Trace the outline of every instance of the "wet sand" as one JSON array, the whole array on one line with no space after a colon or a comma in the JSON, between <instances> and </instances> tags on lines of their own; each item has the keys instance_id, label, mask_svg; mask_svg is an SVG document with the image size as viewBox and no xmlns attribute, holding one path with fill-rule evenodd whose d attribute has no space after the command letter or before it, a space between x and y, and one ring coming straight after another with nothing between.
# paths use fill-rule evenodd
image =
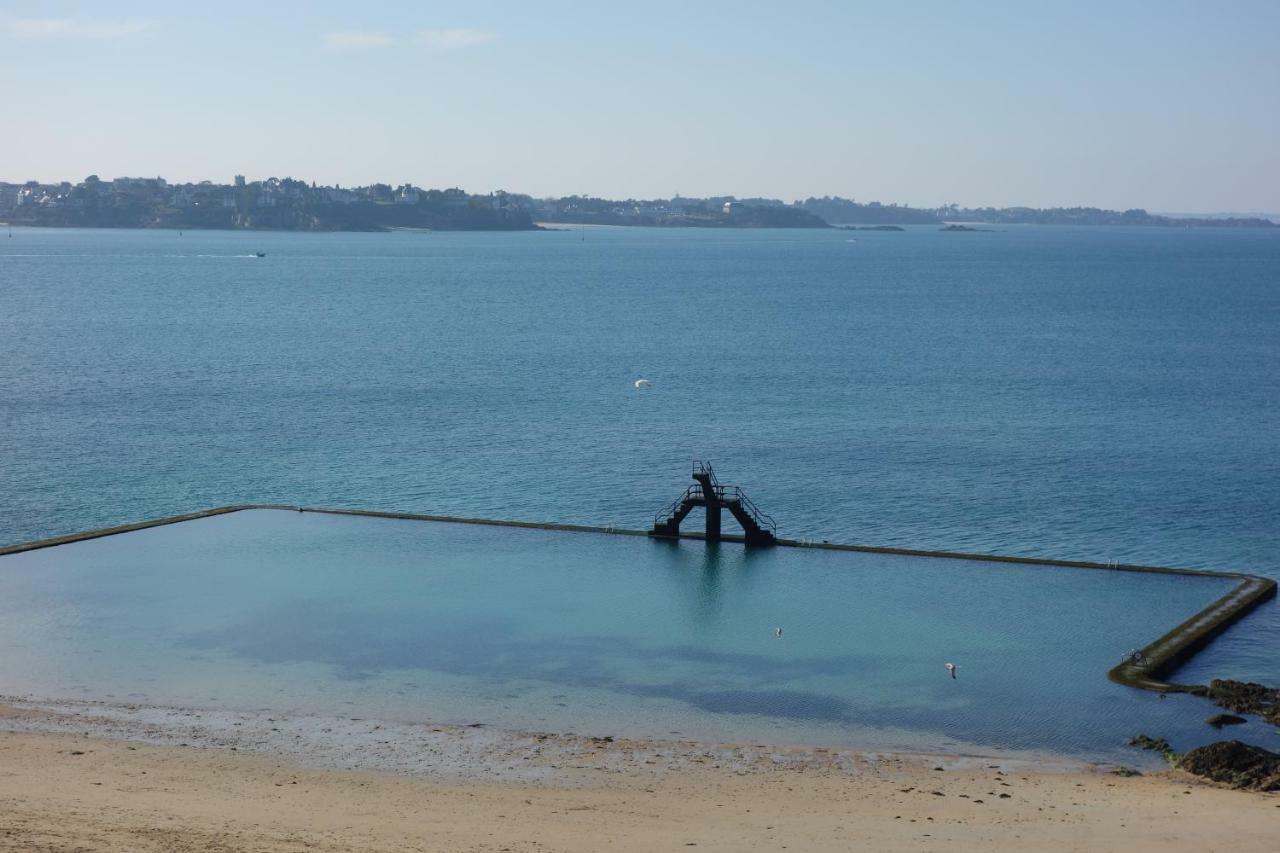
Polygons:
<instances>
[{"instance_id":1,"label":"wet sand","mask_svg":"<svg viewBox=\"0 0 1280 853\"><path fill-rule=\"evenodd\" d=\"M1272 850L1280 833L1280 797L1220 790L1170 770L1124 779L1099 767L968 756L887 755L812 749L615 740L326 718L234 714L85 703L56 705L14 702L0 711L0 850L187 851L359 851L838 850Z\"/></svg>"}]
</instances>

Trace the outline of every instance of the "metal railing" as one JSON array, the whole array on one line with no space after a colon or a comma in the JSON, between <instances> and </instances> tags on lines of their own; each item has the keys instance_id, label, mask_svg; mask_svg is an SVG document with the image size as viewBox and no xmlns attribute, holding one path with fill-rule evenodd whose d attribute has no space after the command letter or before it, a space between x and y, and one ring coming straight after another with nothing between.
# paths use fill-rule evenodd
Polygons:
<instances>
[{"instance_id":1,"label":"metal railing","mask_svg":"<svg viewBox=\"0 0 1280 853\"><path fill-rule=\"evenodd\" d=\"M718 481L711 463L698 460L694 460L692 464L692 473L695 478L699 475L705 475L713 485L718 486Z\"/></svg>"},{"instance_id":2,"label":"metal railing","mask_svg":"<svg viewBox=\"0 0 1280 853\"><path fill-rule=\"evenodd\" d=\"M719 484L710 462L695 460L692 466L692 474L706 476L712 487L712 493L718 502L722 504L732 502L737 504L759 527L776 535L776 522L772 517L758 508L740 487ZM706 497L701 483L690 486L677 498L663 509L656 513L654 519L655 527L665 524L682 510L686 502L705 501Z\"/></svg>"},{"instance_id":3,"label":"metal railing","mask_svg":"<svg viewBox=\"0 0 1280 853\"><path fill-rule=\"evenodd\" d=\"M676 499L666 507L655 514L654 521L656 527L664 523L677 514L687 500L704 500L701 484L695 484L690 486Z\"/></svg>"},{"instance_id":4,"label":"metal railing","mask_svg":"<svg viewBox=\"0 0 1280 853\"><path fill-rule=\"evenodd\" d=\"M758 508L747 496L740 487L736 486L718 487L717 495L722 501L731 500L736 500L743 510L755 521L757 525L773 534L776 534L776 523L772 517Z\"/></svg>"}]
</instances>

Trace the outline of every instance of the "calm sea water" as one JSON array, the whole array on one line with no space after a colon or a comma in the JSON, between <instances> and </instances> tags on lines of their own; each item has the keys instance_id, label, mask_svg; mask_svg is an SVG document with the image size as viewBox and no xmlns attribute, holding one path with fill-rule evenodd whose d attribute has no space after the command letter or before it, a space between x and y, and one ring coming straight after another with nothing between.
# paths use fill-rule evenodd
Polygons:
<instances>
[{"instance_id":1,"label":"calm sea water","mask_svg":"<svg viewBox=\"0 0 1280 853\"><path fill-rule=\"evenodd\" d=\"M758 551L624 537L256 510L0 558L0 682L8 692L197 707L286 710L384 719L477 722L509 728L753 742L798 742L883 749L985 750L1013 748L1133 761L1124 743L1135 731L1156 731L1182 748L1214 739L1206 701L1184 696L1166 700L1111 683L1104 675L1125 649L1176 624L1231 587L1230 581L1057 569L787 548ZM1272 729L1256 722L1233 733L1267 741ZM957 679L948 677L946 662L960 663Z\"/></svg>"},{"instance_id":2,"label":"calm sea water","mask_svg":"<svg viewBox=\"0 0 1280 853\"><path fill-rule=\"evenodd\" d=\"M1253 231L1027 227L980 233L595 229L525 234L292 234L15 229L0 245L0 542L11 542L235 502L269 501L642 527L686 485L690 458L712 459L724 481L742 484L787 536L876 544L1236 569L1276 575L1280 492L1280 235ZM1228 674L1280 682L1280 610L1272 603L1227 634L1193 665L1189 677ZM641 375L654 381L649 393L631 387Z\"/></svg>"}]
</instances>

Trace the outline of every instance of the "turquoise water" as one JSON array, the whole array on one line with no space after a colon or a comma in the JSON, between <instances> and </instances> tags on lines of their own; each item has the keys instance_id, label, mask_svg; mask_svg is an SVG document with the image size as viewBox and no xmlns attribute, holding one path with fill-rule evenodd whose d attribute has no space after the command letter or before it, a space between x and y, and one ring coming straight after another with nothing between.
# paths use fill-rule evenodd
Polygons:
<instances>
[{"instance_id":1,"label":"turquoise water","mask_svg":"<svg viewBox=\"0 0 1280 853\"><path fill-rule=\"evenodd\" d=\"M785 548L759 551L613 536L257 510L221 516L0 558L0 682L12 693L240 710L259 709L495 725L536 730L891 748L1044 750L1093 758L1123 757L1125 739L1137 731L1159 731L1181 746L1211 740L1203 701L1181 696L1167 701L1110 683L1104 673L1125 650L1153 638L1231 587L1231 582ZM958 678L947 677L946 662L959 664Z\"/></svg>"},{"instance_id":2,"label":"turquoise water","mask_svg":"<svg viewBox=\"0 0 1280 853\"><path fill-rule=\"evenodd\" d=\"M1260 231L1026 227L988 233L743 231L589 229L585 233L321 234L16 229L0 242L0 538L7 543L236 502L277 502L642 527L687 485L690 459L712 459L725 482L741 483L787 536L860 543L1246 570L1276 576L1280 509L1280 235ZM1194 662L1187 678L1228 674L1280 683L1280 607L1272 602L1230 631ZM632 389L639 375L654 380L650 393Z\"/></svg>"}]
</instances>

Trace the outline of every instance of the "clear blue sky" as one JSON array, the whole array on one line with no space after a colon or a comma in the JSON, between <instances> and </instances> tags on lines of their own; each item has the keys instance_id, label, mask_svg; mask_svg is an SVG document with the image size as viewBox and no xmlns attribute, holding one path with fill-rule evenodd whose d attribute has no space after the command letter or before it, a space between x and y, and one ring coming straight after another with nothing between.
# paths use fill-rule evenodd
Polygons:
<instances>
[{"instance_id":1,"label":"clear blue sky","mask_svg":"<svg viewBox=\"0 0 1280 853\"><path fill-rule=\"evenodd\" d=\"M290 176L346 185L379 181L551 195L586 193L613 197L728 194L792 198L828 194L919 204L1092 205L1180 212L1280 210L1280 2L887 2L476 2L24 2L0 0L0 77L4 83L0 181L162 174L172 180Z\"/></svg>"}]
</instances>

